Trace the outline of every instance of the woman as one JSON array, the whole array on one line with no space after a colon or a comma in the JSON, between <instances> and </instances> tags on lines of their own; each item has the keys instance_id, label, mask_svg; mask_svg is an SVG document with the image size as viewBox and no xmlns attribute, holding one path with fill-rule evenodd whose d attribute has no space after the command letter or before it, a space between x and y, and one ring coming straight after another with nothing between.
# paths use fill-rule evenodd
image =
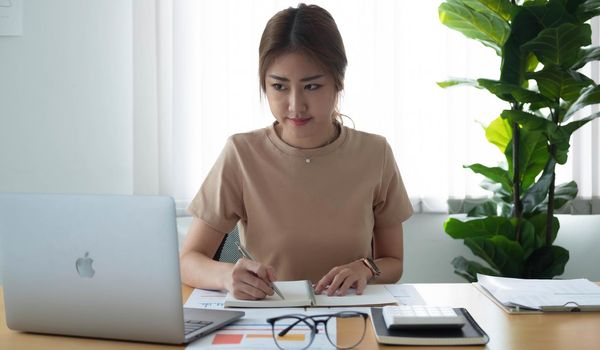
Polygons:
<instances>
[{"instance_id":1,"label":"woman","mask_svg":"<svg viewBox=\"0 0 600 350\"><path fill-rule=\"evenodd\" d=\"M183 283L199 288L226 289L239 299L260 299L273 294L271 283L276 280L294 280L307 279L315 283L315 292L331 295L345 295L352 286L360 294L368 283L394 283L400 279L403 266L403 237L402 224L413 212L390 147L383 137L354 130L341 125L337 104L343 85L347 62L343 42L334 20L327 11L317 6L301 4L279 12L268 21L262 36L259 49L259 70L260 84L276 121L269 127L229 137L224 149L189 207L194 218L180 254ZM241 242L257 260L241 259L235 264L216 261L212 259L226 233L230 232L239 221Z\"/></svg>"}]
</instances>

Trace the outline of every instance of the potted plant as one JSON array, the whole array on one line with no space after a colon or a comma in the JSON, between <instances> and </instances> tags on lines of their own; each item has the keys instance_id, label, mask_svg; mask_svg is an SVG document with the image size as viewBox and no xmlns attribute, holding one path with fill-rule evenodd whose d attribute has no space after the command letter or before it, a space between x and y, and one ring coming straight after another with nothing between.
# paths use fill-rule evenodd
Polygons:
<instances>
[{"instance_id":1,"label":"potted plant","mask_svg":"<svg viewBox=\"0 0 600 350\"><path fill-rule=\"evenodd\" d=\"M553 244L559 229L559 221L553 213L577 195L577 184L573 182L555 185L555 167L567 161L570 137L579 128L599 115L596 113L581 117L584 108L600 102L600 88L588 77L577 70L589 62L600 59L600 47L591 47L591 27L586 22L600 13L600 2L596 0L447 0L439 6L439 21L494 50L501 58L500 79L454 79L439 83L441 87L466 85L485 90L507 103L507 108L485 128L486 138L504 154L506 161L499 166L473 165L464 166L485 177L481 187L491 192L491 197L468 212L466 220L451 218L444 223L445 233L456 239L463 239L465 245L486 264L457 257L452 262L456 273L471 281L475 281L477 273L518 278L550 278L562 274L570 253L564 248Z\"/></svg>"}]
</instances>

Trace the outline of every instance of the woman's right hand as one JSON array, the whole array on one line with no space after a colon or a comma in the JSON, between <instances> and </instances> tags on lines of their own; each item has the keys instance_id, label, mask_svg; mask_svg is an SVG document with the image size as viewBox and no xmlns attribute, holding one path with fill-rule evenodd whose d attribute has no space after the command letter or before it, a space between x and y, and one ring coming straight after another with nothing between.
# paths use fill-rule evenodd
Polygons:
<instances>
[{"instance_id":1,"label":"woman's right hand","mask_svg":"<svg viewBox=\"0 0 600 350\"><path fill-rule=\"evenodd\" d=\"M274 269L270 266L263 265L258 262L244 258L240 258L233 267L230 277L226 283L227 290L237 299L254 300L264 299L268 295L273 295L274 291L270 285L276 280Z\"/></svg>"}]
</instances>

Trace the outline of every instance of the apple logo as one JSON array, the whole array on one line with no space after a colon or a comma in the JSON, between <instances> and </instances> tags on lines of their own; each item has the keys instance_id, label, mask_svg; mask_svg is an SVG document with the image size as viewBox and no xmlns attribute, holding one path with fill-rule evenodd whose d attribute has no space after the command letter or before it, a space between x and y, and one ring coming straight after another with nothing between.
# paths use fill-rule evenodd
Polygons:
<instances>
[{"instance_id":1,"label":"apple logo","mask_svg":"<svg viewBox=\"0 0 600 350\"><path fill-rule=\"evenodd\" d=\"M95 272L92 266L92 264L94 260L93 259L89 257L89 252L86 252L84 256L85 257L78 258L76 261L76 269L80 277L91 278L94 276Z\"/></svg>"}]
</instances>

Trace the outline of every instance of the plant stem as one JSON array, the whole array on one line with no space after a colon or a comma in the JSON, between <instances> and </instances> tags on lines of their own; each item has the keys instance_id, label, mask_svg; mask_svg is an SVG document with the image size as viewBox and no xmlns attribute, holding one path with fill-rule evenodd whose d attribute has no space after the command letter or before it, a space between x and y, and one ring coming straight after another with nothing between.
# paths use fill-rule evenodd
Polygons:
<instances>
[{"instance_id":1,"label":"plant stem","mask_svg":"<svg viewBox=\"0 0 600 350\"><path fill-rule=\"evenodd\" d=\"M515 230L516 234L515 240L520 243L521 230L522 208L521 196L520 169L519 161L520 141L520 129L518 123L513 122L512 128L513 138L512 142L513 144L513 152L512 156L513 162L513 193L514 211L514 215L517 219Z\"/></svg>"},{"instance_id":2,"label":"plant stem","mask_svg":"<svg viewBox=\"0 0 600 350\"><path fill-rule=\"evenodd\" d=\"M549 187L548 198L547 212L546 231L546 246L552 246L553 226L554 199L555 195L555 172L553 171L552 175L552 179ZM550 145L550 151L553 158L555 151L555 145Z\"/></svg>"},{"instance_id":3,"label":"plant stem","mask_svg":"<svg viewBox=\"0 0 600 350\"><path fill-rule=\"evenodd\" d=\"M546 228L546 246L552 246L553 226L554 200L555 194L555 171L553 168L552 175L552 179L549 187L548 194L548 198ZM551 109L551 115L553 123L559 125L558 114L559 110ZM555 158L556 145L550 143L549 149L550 153L550 157Z\"/></svg>"},{"instance_id":4,"label":"plant stem","mask_svg":"<svg viewBox=\"0 0 600 350\"><path fill-rule=\"evenodd\" d=\"M513 172L513 188L514 216L517 220L515 230L515 240L520 243L521 231L521 223L523 214L521 196L521 184L520 180L521 172L519 161L520 149L520 128L518 122L512 122L512 144L513 148L512 152ZM520 104L516 103L512 104L512 110L521 110Z\"/></svg>"}]
</instances>

